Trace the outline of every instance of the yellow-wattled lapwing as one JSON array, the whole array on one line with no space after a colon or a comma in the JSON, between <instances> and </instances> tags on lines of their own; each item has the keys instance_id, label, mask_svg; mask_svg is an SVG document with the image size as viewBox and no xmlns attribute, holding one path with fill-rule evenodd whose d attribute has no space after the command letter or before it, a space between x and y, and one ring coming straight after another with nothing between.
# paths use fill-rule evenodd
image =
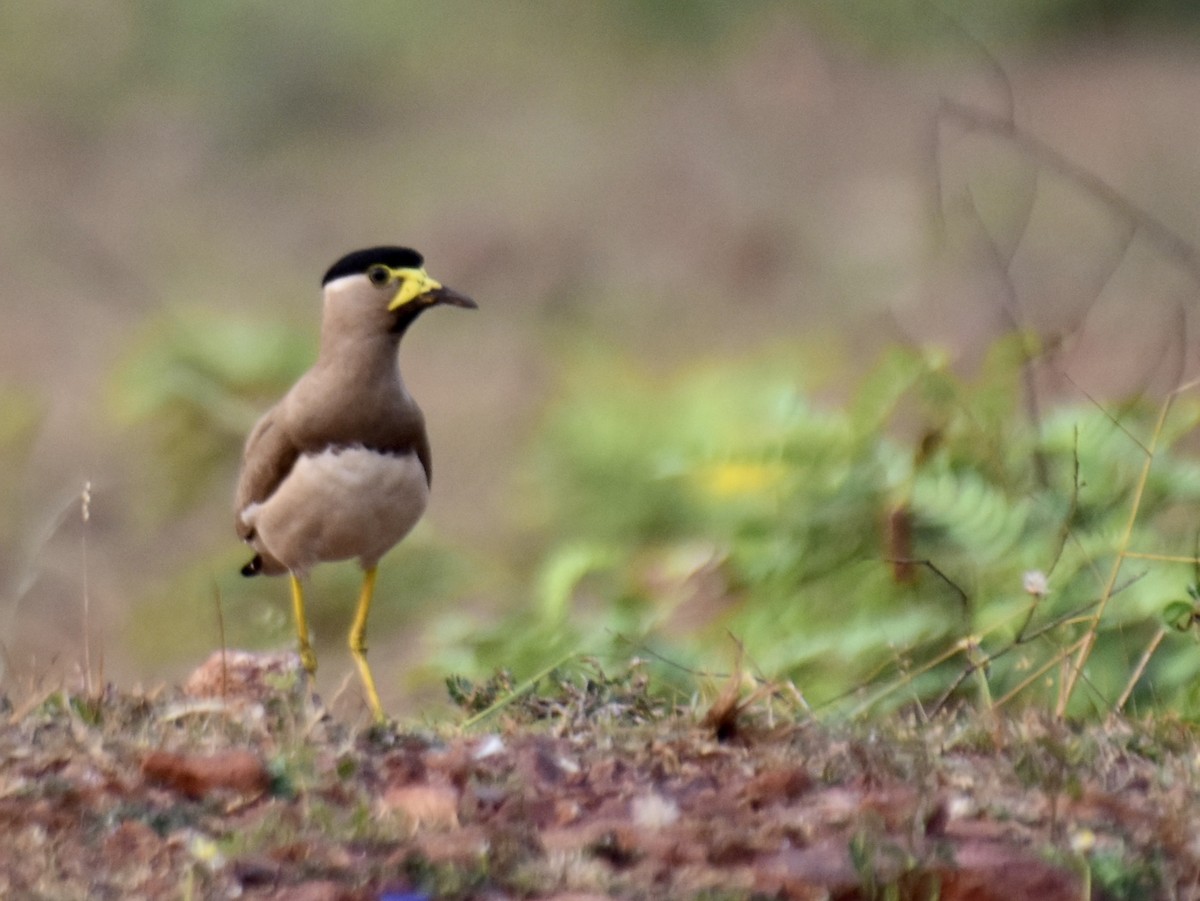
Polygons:
<instances>
[{"instance_id":1,"label":"yellow-wattled lapwing","mask_svg":"<svg viewBox=\"0 0 1200 901\"><path fill-rule=\"evenodd\" d=\"M237 532L257 553L242 570L243 576L289 574L300 657L308 673L315 673L317 662L309 638L301 580L314 564L356 558L365 572L348 641L375 718L385 717L366 657L366 627L379 559L414 527L426 508L431 481L431 457L423 414L402 381L397 358L399 340L422 312L441 303L475 309L475 301L433 280L424 270L422 256L412 249L386 246L352 252L334 263L323 278L323 311L319 353L315 364L257 423L246 442L235 502Z\"/></svg>"}]
</instances>

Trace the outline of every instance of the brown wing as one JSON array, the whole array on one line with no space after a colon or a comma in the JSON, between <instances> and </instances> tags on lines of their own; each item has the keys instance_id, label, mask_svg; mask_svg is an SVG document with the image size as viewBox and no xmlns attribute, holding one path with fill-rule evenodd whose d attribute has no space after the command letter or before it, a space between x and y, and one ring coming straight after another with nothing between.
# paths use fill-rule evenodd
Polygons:
<instances>
[{"instance_id":1,"label":"brown wing","mask_svg":"<svg viewBox=\"0 0 1200 901\"><path fill-rule=\"evenodd\" d=\"M262 503L271 495L292 469L300 454L300 450L279 421L281 417L280 406L275 406L258 421L248 438L243 453L242 467L235 495L235 527L242 540L252 538L252 529L241 520L241 513L250 503Z\"/></svg>"}]
</instances>

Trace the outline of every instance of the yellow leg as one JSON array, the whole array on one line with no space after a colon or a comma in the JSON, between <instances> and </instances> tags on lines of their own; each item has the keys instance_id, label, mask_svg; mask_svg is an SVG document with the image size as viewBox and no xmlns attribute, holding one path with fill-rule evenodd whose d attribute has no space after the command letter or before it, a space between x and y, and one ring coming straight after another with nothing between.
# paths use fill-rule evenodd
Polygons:
<instances>
[{"instance_id":1,"label":"yellow leg","mask_svg":"<svg viewBox=\"0 0 1200 901\"><path fill-rule=\"evenodd\" d=\"M377 570L373 567L365 571L363 583L354 619L349 636L349 647L359 671L369 704L376 721L383 722L386 718L378 694L374 679L366 659L366 624L373 596Z\"/></svg>"},{"instance_id":2,"label":"yellow leg","mask_svg":"<svg viewBox=\"0 0 1200 901\"><path fill-rule=\"evenodd\" d=\"M315 675L317 667L317 659L310 642L304 603L303 591L300 581L295 575L290 575L294 616L297 634L299 655L305 670L311 675Z\"/></svg>"}]
</instances>

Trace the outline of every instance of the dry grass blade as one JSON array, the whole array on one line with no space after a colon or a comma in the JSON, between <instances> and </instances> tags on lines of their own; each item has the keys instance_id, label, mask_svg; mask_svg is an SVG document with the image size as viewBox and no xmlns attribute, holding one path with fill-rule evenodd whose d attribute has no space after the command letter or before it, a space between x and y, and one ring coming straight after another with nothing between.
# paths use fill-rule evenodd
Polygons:
<instances>
[{"instance_id":1,"label":"dry grass blade","mask_svg":"<svg viewBox=\"0 0 1200 901\"><path fill-rule=\"evenodd\" d=\"M1181 394L1194 388L1200 382L1193 381L1178 387L1168 395L1161 406L1155 426L1145 449L1145 456L1134 490L1126 523L1116 547L1114 560L1098 603L1088 625L1080 646L1069 666L1060 690L1055 709L1056 717L1061 718L1066 715L1066 711L1084 668L1099 635L1101 621L1109 601L1112 597L1123 565L1130 553L1130 544L1139 513L1146 486L1166 421L1175 399Z\"/></svg>"},{"instance_id":2,"label":"dry grass blade","mask_svg":"<svg viewBox=\"0 0 1200 901\"><path fill-rule=\"evenodd\" d=\"M579 655L573 651L564 655L552 663L514 687L511 692L462 722L461 729L469 729L501 710L535 688L540 681L552 672Z\"/></svg>"},{"instance_id":3,"label":"dry grass blade","mask_svg":"<svg viewBox=\"0 0 1200 901\"><path fill-rule=\"evenodd\" d=\"M1147 645L1118 700L1113 706L1112 715L1118 714L1123 711L1125 706L1145 671L1153 655L1169 631L1160 624L1155 634Z\"/></svg>"},{"instance_id":4,"label":"dry grass blade","mask_svg":"<svg viewBox=\"0 0 1200 901\"><path fill-rule=\"evenodd\" d=\"M747 677L743 667L744 647L735 638L736 655L732 672L701 720L701 727L712 732L719 742L733 740L742 734L741 718L745 712L755 704L774 693L777 687L770 682L756 684L748 696L743 697L743 690Z\"/></svg>"}]
</instances>

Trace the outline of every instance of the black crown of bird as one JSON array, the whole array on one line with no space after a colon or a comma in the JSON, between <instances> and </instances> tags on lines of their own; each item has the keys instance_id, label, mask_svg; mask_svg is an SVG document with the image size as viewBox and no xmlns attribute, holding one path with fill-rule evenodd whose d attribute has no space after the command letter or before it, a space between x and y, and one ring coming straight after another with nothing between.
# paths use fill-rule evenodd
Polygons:
<instances>
[{"instance_id":1,"label":"black crown of bird","mask_svg":"<svg viewBox=\"0 0 1200 901\"><path fill-rule=\"evenodd\" d=\"M476 309L475 301L433 279L425 270L422 255L407 247L379 246L346 254L324 274L320 350L314 364L254 426L245 444L235 498L236 531L256 552L241 574L289 575L300 659L311 676L318 663L309 638L302 581L314 564L356 558L365 573L348 642L373 714L378 721L385 716L366 656L366 630L379 560L417 524L427 504L432 478L430 447L421 410L404 385L397 360L400 338L423 311L440 304Z\"/></svg>"}]
</instances>

